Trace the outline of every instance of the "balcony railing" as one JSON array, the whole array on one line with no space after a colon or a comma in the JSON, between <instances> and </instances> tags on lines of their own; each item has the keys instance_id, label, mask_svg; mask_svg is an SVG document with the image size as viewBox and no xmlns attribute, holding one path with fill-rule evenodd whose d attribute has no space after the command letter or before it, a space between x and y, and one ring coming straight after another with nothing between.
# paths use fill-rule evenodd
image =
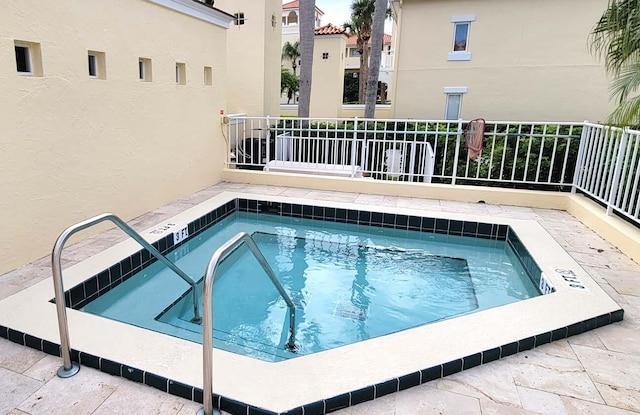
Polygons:
<instances>
[{"instance_id":1,"label":"balcony railing","mask_svg":"<svg viewBox=\"0 0 640 415\"><path fill-rule=\"evenodd\" d=\"M388 53L386 52L382 52L380 64L380 69L387 70L393 69L394 65L394 52L392 51ZM345 69L359 69L360 65L360 56L348 56L345 60Z\"/></svg>"},{"instance_id":2,"label":"balcony railing","mask_svg":"<svg viewBox=\"0 0 640 415\"><path fill-rule=\"evenodd\" d=\"M591 123L487 121L485 126L483 147L479 156L472 159L465 144L464 133L467 121L428 120L314 119L255 117L232 117L228 125L229 164L242 169L322 174L406 182L459 184L560 191L579 191L605 205L609 214L615 212L639 224L640 162L640 131L625 130Z\"/></svg>"}]
</instances>

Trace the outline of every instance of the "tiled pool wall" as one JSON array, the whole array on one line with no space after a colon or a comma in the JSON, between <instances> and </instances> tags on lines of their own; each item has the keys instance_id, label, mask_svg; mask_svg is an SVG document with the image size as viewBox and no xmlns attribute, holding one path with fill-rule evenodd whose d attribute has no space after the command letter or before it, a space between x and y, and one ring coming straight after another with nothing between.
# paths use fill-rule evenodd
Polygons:
<instances>
[{"instance_id":1,"label":"tiled pool wall","mask_svg":"<svg viewBox=\"0 0 640 415\"><path fill-rule=\"evenodd\" d=\"M196 236L235 212L266 213L281 216L390 228L440 234L506 241L511 245L537 288L540 278L540 269L519 239L508 225L434 218L359 210L245 199L235 199L192 221L188 225L189 238ZM66 291L65 298L66 305L74 309L79 309L117 286L145 268L158 261L144 248ZM187 240L174 244L173 232L168 229L167 234L151 245L164 255L184 244Z\"/></svg>"},{"instance_id":2,"label":"tiled pool wall","mask_svg":"<svg viewBox=\"0 0 640 415\"><path fill-rule=\"evenodd\" d=\"M286 216L426 232L507 241L537 286L540 279L540 269L515 233L506 225L374 212L368 211L245 199L234 199L188 224L189 238L197 235L235 212L269 213ZM590 319L457 359L333 397L306 404L279 414L222 396L214 395L214 406L235 415L321 415L412 387L557 340L582 333L623 319L623 309ZM67 306L77 309L125 281L133 275L156 261L145 248L65 292L65 299ZM72 360L107 373L148 385L170 394L202 403L202 389L81 351L72 349ZM60 345L55 343L0 325L0 336L16 343L60 357ZM173 232L151 244L164 255L186 242L174 243Z\"/></svg>"}]
</instances>

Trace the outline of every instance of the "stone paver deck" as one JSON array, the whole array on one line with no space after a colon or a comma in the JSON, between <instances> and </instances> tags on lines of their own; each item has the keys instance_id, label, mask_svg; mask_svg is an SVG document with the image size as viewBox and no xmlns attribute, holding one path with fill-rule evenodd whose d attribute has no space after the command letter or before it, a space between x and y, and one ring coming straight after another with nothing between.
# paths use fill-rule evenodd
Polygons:
<instances>
[{"instance_id":1,"label":"stone paver deck","mask_svg":"<svg viewBox=\"0 0 640 415\"><path fill-rule=\"evenodd\" d=\"M321 200L334 200L373 206L394 206L414 209L426 213L434 211L472 213L482 215L536 220L549 232L625 311L624 320L583 334L549 344L416 387L335 412L336 415L375 415L467 414L471 415L578 414L619 415L640 413L640 266L567 213L561 211L447 201L228 183L221 183L128 222L137 230L141 231L213 196L227 190ZM120 414L194 415L201 405L86 367L70 379L61 379L54 375L61 363L60 359L0 338L0 414L90 414L97 415ZM0 300L51 276L48 256L0 277ZM120 230L111 230L64 249L64 266L72 265L124 239Z\"/></svg>"}]
</instances>

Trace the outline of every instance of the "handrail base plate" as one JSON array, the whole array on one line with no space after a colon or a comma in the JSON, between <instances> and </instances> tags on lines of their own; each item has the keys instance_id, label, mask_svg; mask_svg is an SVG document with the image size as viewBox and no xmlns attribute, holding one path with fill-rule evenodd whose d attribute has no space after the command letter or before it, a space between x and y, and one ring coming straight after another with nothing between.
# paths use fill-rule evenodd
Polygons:
<instances>
[{"instance_id":1,"label":"handrail base plate","mask_svg":"<svg viewBox=\"0 0 640 415\"><path fill-rule=\"evenodd\" d=\"M62 366L58 369L57 373L58 377L63 378L68 378L73 376L77 373L78 373L80 369L80 365L76 362L72 362L70 368L65 370L64 366Z\"/></svg>"},{"instance_id":2,"label":"handrail base plate","mask_svg":"<svg viewBox=\"0 0 640 415\"><path fill-rule=\"evenodd\" d=\"M213 415L221 415L221 413L219 409L218 408L214 408L212 414ZM204 408L200 408L197 413L197 415L207 415L205 412Z\"/></svg>"}]
</instances>

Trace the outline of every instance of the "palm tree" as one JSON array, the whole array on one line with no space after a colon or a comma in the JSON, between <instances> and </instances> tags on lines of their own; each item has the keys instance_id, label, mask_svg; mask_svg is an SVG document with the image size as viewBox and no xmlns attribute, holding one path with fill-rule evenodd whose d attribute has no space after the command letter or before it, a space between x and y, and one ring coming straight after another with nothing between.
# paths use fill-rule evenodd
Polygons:
<instances>
[{"instance_id":1,"label":"palm tree","mask_svg":"<svg viewBox=\"0 0 640 415\"><path fill-rule=\"evenodd\" d=\"M300 42L298 41L294 42L293 44L288 41L283 45L282 54L282 59L291 61L291 65L293 70L293 75L296 75L296 71L298 60L300 57Z\"/></svg>"},{"instance_id":2,"label":"palm tree","mask_svg":"<svg viewBox=\"0 0 640 415\"><path fill-rule=\"evenodd\" d=\"M595 26L590 35L591 51L597 55L604 58L606 71L615 78L611 85L612 98L616 98L618 106L609 117L608 121L610 124L640 126L640 97L637 92L640 86L640 0L610 0L607 8Z\"/></svg>"},{"instance_id":3,"label":"palm tree","mask_svg":"<svg viewBox=\"0 0 640 415\"><path fill-rule=\"evenodd\" d=\"M371 45L372 54L370 60L370 68L367 82L365 98L365 110L364 114L365 118L374 118L378 86L379 71L382 51L383 47L384 29L384 22L387 16L388 4L388 0L375 0L375 11L373 19Z\"/></svg>"},{"instance_id":4,"label":"palm tree","mask_svg":"<svg viewBox=\"0 0 640 415\"><path fill-rule=\"evenodd\" d=\"M299 80L297 76L286 68L281 68L281 94L286 91L288 100L287 104L289 104L294 96L299 89Z\"/></svg>"},{"instance_id":5,"label":"palm tree","mask_svg":"<svg viewBox=\"0 0 640 415\"><path fill-rule=\"evenodd\" d=\"M363 104L364 100L369 69L369 49L368 44L371 34L373 19L373 14L375 10L375 0L354 0L351 6L351 13L350 20L344 23L343 27L351 33L357 36L357 48L360 55L359 82L359 87L358 102Z\"/></svg>"},{"instance_id":6,"label":"palm tree","mask_svg":"<svg viewBox=\"0 0 640 415\"><path fill-rule=\"evenodd\" d=\"M299 29L300 33L301 60L300 89L298 104L298 117L309 117L310 100L312 76L314 40L315 34L315 0L300 0L299 4L300 20L300 25Z\"/></svg>"}]
</instances>

